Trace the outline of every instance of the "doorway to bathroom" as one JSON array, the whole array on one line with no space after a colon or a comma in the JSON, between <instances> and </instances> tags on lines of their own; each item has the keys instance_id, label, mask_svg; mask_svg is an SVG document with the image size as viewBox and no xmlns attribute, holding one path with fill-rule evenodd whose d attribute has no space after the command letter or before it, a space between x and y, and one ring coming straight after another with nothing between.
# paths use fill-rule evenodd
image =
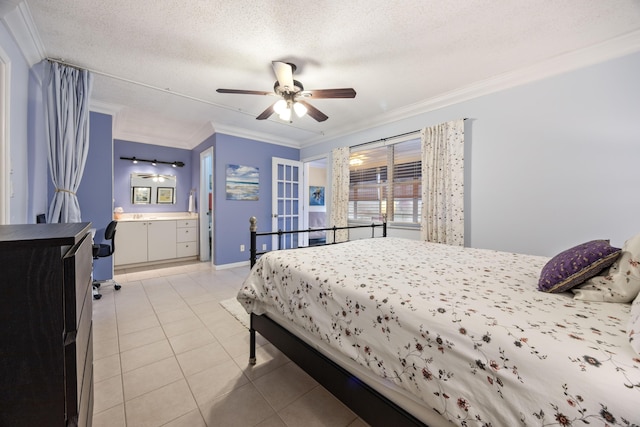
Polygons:
<instances>
[{"instance_id":1,"label":"doorway to bathroom","mask_svg":"<svg viewBox=\"0 0 640 427\"><path fill-rule=\"evenodd\" d=\"M214 165L213 160L214 157L213 146L200 153L200 189L198 197L199 226L200 234L200 261L209 261L212 265L214 261L214 217L213 219L214 211L213 206L214 202L213 191L213 179L214 173L213 169Z\"/></svg>"}]
</instances>

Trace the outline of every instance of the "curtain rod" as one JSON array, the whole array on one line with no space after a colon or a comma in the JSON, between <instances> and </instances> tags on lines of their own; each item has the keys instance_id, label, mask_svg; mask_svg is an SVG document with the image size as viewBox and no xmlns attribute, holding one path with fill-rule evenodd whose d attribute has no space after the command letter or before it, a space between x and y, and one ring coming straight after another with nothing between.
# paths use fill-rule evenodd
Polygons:
<instances>
[{"instance_id":1,"label":"curtain rod","mask_svg":"<svg viewBox=\"0 0 640 427\"><path fill-rule=\"evenodd\" d=\"M162 88L133 80L108 73L88 68L83 68L77 65L65 61L61 59L46 58L49 62L54 62L74 68L89 71L92 73L124 82L171 94L185 98L208 104L213 106L246 114L250 114L249 113L239 110L221 105L210 101L184 94L172 91L170 88Z\"/></svg>"},{"instance_id":2,"label":"curtain rod","mask_svg":"<svg viewBox=\"0 0 640 427\"><path fill-rule=\"evenodd\" d=\"M185 94L173 91L169 88L162 88L148 84L126 78L100 71L88 68L84 68L74 64L67 62L62 59L56 59L47 57L46 60L64 65L81 70L85 70L97 75L98 75L147 88L188 99L226 110L235 112L254 117L255 114L238 108L230 107L200 98ZM271 122L291 127L297 129L316 134L322 134L322 132L314 131L297 126L295 126L287 122L272 120Z\"/></svg>"},{"instance_id":3,"label":"curtain rod","mask_svg":"<svg viewBox=\"0 0 640 427\"><path fill-rule=\"evenodd\" d=\"M357 144L349 147L351 148L363 146L368 144L372 144L378 142L385 142L391 139L393 139L405 136L420 133L421 129L417 130L416 130L396 135L366 142ZM461 119L466 121L468 118L465 118Z\"/></svg>"},{"instance_id":4,"label":"curtain rod","mask_svg":"<svg viewBox=\"0 0 640 427\"><path fill-rule=\"evenodd\" d=\"M47 57L46 60L50 62L60 64L77 70L82 71L89 71L88 69L75 65L67 63L62 60L59 60Z\"/></svg>"}]
</instances>

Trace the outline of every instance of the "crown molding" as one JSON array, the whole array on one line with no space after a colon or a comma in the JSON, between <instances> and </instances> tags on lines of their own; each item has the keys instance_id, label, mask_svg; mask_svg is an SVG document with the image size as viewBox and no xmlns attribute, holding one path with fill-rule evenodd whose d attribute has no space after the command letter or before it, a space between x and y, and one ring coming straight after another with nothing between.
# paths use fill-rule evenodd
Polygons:
<instances>
[{"instance_id":1,"label":"crown molding","mask_svg":"<svg viewBox=\"0 0 640 427\"><path fill-rule=\"evenodd\" d=\"M186 142L189 147L194 148L200 144L208 138L215 133L215 128L212 121L207 122L189 137Z\"/></svg>"},{"instance_id":2,"label":"crown molding","mask_svg":"<svg viewBox=\"0 0 640 427\"><path fill-rule=\"evenodd\" d=\"M122 105L114 104L96 100L90 99L90 111L110 115L115 117L124 107Z\"/></svg>"},{"instance_id":3,"label":"crown molding","mask_svg":"<svg viewBox=\"0 0 640 427\"><path fill-rule=\"evenodd\" d=\"M363 120L351 125L327 131L323 136L309 140L304 146L309 147L334 139L375 127L393 123L411 117L430 112L449 106L490 94L582 68L601 63L640 51L640 31L634 31L621 36L589 47L563 54L515 71L498 75L417 103L400 108Z\"/></svg>"},{"instance_id":4,"label":"crown molding","mask_svg":"<svg viewBox=\"0 0 640 427\"><path fill-rule=\"evenodd\" d=\"M190 150L194 147L189 147L185 140L181 140L164 137L160 135L145 133L140 133L122 130L118 129L114 122L113 133L113 139L123 140L128 141L153 145Z\"/></svg>"},{"instance_id":5,"label":"crown molding","mask_svg":"<svg viewBox=\"0 0 640 427\"><path fill-rule=\"evenodd\" d=\"M4 15L2 19L12 35L25 59L30 67L46 58L44 45L32 17L32 15L26 2L22 1L11 11Z\"/></svg>"},{"instance_id":6,"label":"crown molding","mask_svg":"<svg viewBox=\"0 0 640 427\"><path fill-rule=\"evenodd\" d=\"M287 147L299 149L301 148L300 143L294 140L288 139L276 139L271 135L258 132L248 131L247 129L217 125L215 125L215 133L219 133L238 137L245 138Z\"/></svg>"}]
</instances>

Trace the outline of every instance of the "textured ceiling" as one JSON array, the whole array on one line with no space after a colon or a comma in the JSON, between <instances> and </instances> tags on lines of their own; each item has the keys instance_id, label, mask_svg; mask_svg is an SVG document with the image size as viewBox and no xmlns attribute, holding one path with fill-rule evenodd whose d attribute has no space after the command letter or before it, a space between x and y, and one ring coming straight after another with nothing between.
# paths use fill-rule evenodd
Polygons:
<instances>
[{"instance_id":1,"label":"textured ceiling","mask_svg":"<svg viewBox=\"0 0 640 427\"><path fill-rule=\"evenodd\" d=\"M353 0L299 1L269 0L25 0L22 8L31 16L43 55L95 71L93 103L115 109L114 138L192 149L214 130L299 147L362 129L443 104L456 93L496 82L529 70L529 79L588 63L640 49L640 0L535 0L527 1L501 0ZM330 117L321 124L306 116L286 124L273 115L269 120L259 121L254 118L276 100L270 96L218 94L216 88L271 91L276 80L270 63L275 60L293 62L298 68L294 77L308 89L353 87L357 93L356 99L323 99L309 101Z\"/></svg>"}]
</instances>

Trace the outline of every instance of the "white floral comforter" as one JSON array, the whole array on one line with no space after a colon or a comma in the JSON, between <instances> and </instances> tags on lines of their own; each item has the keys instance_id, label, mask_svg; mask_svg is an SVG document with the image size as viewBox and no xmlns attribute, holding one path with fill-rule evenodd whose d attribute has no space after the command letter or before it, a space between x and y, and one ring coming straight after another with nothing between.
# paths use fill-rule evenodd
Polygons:
<instances>
[{"instance_id":1,"label":"white floral comforter","mask_svg":"<svg viewBox=\"0 0 640 427\"><path fill-rule=\"evenodd\" d=\"M486 250L463 248L395 238L379 238L354 241L337 245L270 252L259 259L237 296L249 313L263 314L267 305L348 357L417 396L430 408L456 424L465 426L640 425L640 359L630 346L625 330L630 304L584 302L572 299L571 294L548 294L537 291L538 275L548 258Z\"/></svg>"}]
</instances>

